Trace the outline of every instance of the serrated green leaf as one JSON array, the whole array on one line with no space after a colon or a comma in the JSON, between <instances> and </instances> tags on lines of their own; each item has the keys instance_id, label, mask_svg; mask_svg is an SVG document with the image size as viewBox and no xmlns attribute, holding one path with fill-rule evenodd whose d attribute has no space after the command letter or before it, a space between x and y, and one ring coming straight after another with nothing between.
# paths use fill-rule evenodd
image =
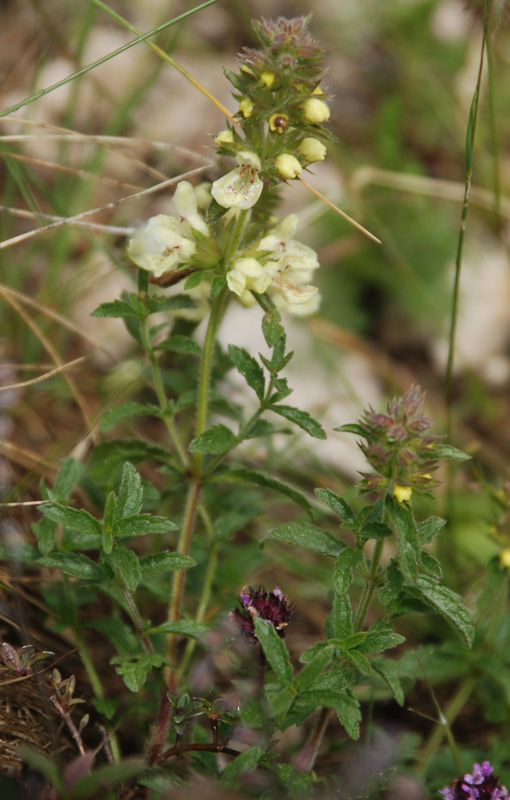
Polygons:
<instances>
[{"instance_id":1,"label":"serrated green leaf","mask_svg":"<svg viewBox=\"0 0 510 800\"><path fill-rule=\"evenodd\" d=\"M441 444L439 445L435 444L431 449L431 453L435 459L436 458L459 461L471 460L471 456L456 448L448 444Z\"/></svg>"},{"instance_id":2,"label":"serrated green leaf","mask_svg":"<svg viewBox=\"0 0 510 800\"><path fill-rule=\"evenodd\" d=\"M213 279L211 285L211 299L213 299L219 295L226 285L226 277L217 275Z\"/></svg>"},{"instance_id":3,"label":"serrated green leaf","mask_svg":"<svg viewBox=\"0 0 510 800\"><path fill-rule=\"evenodd\" d=\"M267 534L261 541L261 546L268 541L278 541L296 545L331 557L336 559L347 546L346 544L336 539L332 534L321 529L309 523L299 523L293 522L281 524Z\"/></svg>"},{"instance_id":4,"label":"serrated green leaf","mask_svg":"<svg viewBox=\"0 0 510 800\"><path fill-rule=\"evenodd\" d=\"M255 392L258 398L262 400L264 396L265 388L265 384L264 373L261 367L255 359L244 349L231 344L228 349L230 357L236 368L245 379L248 384Z\"/></svg>"},{"instance_id":5,"label":"serrated green leaf","mask_svg":"<svg viewBox=\"0 0 510 800\"><path fill-rule=\"evenodd\" d=\"M102 545L105 553L108 554L112 553L114 543L113 530L115 522L116 508L117 499L113 491L108 494L105 505L102 529Z\"/></svg>"},{"instance_id":6,"label":"serrated green leaf","mask_svg":"<svg viewBox=\"0 0 510 800\"><path fill-rule=\"evenodd\" d=\"M111 408L103 414L99 428L102 433L106 433L122 420L136 416L145 415L151 413L151 407L137 402L126 402L118 406Z\"/></svg>"},{"instance_id":7,"label":"serrated green leaf","mask_svg":"<svg viewBox=\"0 0 510 800\"><path fill-rule=\"evenodd\" d=\"M284 717L296 698L297 692L293 684L282 687L279 692L271 693L271 697L270 706L271 716L277 720L281 720Z\"/></svg>"},{"instance_id":8,"label":"serrated green leaf","mask_svg":"<svg viewBox=\"0 0 510 800\"><path fill-rule=\"evenodd\" d=\"M361 551L346 546L336 560L333 580L335 591L340 595L346 593L351 584L353 579L352 571L357 568L364 558Z\"/></svg>"},{"instance_id":9,"label":"serrated green leaf","mask_svg":"<svg viewBox=\"0 0 510 800\"><path fill-rule=\"evenodd\" d=\"M83 509L77 509L58 503L53 503L40 506L39 509L45 517L67 528L89 534L93 534L97 535L101 533L101 528L98 520L89 513Z\"/></svg>"},{"instance_id":10,"label":"serrated green leaf","mask_svg":"<svg viewBox=\"0 0 510 800\"><path fill-rule=\"evenodd\" d=\"M422 544L428 544L437 536L446 524L447 521L437 516L432 516L418 524L418 532L419 538Z\"/></svg>"},{"instance_id":11,"label":"serrated green leaf","mask_svg":"<svg viewBox=\"0 0 510 800\"><path fill-rule=\"evenodd\" d=\"M208 429L198 436L193 439L189 447L189 451L193 453L214 454L227 452L235 447L237 443L237 438L234 433L221 423Z\"/></svg>"},{"instance_id":12,"label":"serrated green leaf","mask_svg":"<svg viewBox=\"0 0 510 800\"><path fill-rule=\"evenodd\" d=\"M178 526L174 523L165 517L148 514L135 514L116 521L114 529L114 534L115 538L119 538L152 534L166 533L171 530L176 530Z\"/></svg>"},{"instance_id":13,"label":"serrated green leaf","mask_svg":"<svg viewBox=\"0 0 510 800\"><path fill-rule=\"evenodd\" d=\"M61 460L61 466L57 475L51 494L51 499L58 499L62 500L69 496L69 495L84 471L84 466L74 458L70 458Z\"/></svg>"},{"instance_id":14,"label":"serrated green leaf","mask_svg":"<svg viewBox=\"0 0 510 800\"><path fill-rule=\"evenodd\" d=\"M358 648L361 653L368 654L376 652L380 652L397 646L401 644L405 641L405 637L396 633L392 625L383 621L379 617L371 626L364 641L360 644Z\"/></svg>"},{"instance_id":15,"label":"serrated green leaf","mask_svg":"<svg viewBox=\"0 0 510 800\"><path fill-rule=\"evenodd\" d=\"M271 406L271 410L297 425L311 436L318 439L326 439L326 435L321 425L307 412L290 406L277 404Z\"/></svg>"},{"instance_id":16,"label":"serrated green leaf","mask_svg":"<svg viewBox=\"0 0 510 800\"><path fill-rule=\"evenodd\" d=\"M191 273L186 279L184 286L185 289L188 290L198 287L203 281L207 275L207 270L197 270Z\"/></svg>"},{"instance_id":17,"label":"serrated green leaf","mask_svg":"<svg viewBox=\"0 0 510 800\"><path fill-rule=\"evenodd\" d=\"M116 574L130 591L134 591L140 582L142 576L138 556L132 550L116 549L111 552L109 558L115 569Z\"/></svg>"},{"instance_id":18,"label":"serrated green leaf","mask_svg":"<svg viewBox=\"0 0 510 800\"><path fill-rule=\"evenodd\" d=\"M260 746L256 745L251 747L228 764L220 776L220 783L227 788L235 788L239 783L243 774L254 770L264 755L264 751Z\"/></svg>"},{"instance_id":19,"label":"serrated green leaf","mask_svg":"<svg viewBox=\"0 0 510 800\"><path fill-rule=\"evenodd\" d=\"M148 314L164 311L170 311L195 308L196 306L191 297L187 295L174 295L172 296L164 295L152 296L144 298L144 309L147 315Z\"/></svg>"},{"instance_id":20,"label":"serrated green leaf","mask_svg":"<svg viewBox=\"0 0 510 800\"><path fill-rule=\"evenodd\" d=\"M139 315L129 303L118 300L101 304L92 312L91 316L97 318L112 317L114 318L139 317Z\"/></svg>"},{"instance_id":21,"label":"serrated green leaf","mask_svg":"<svg viewBox=\"0 0 510 800\"><path fill-rule=\"evenodd\" d=\"M341 496L329 489L318 488L314 490L317 497L334 511L340 518L341 524L343 524L347 527L352 527L355 522L355 516L349 504Z\"/></svg>"},{"instance_id":22,"label":"serrated green leaf","mask_svg":"<svg viewBox=\"0 0 510 800\"><path fill-rule=\"evenodd\" d=\"M201 355L202 349L200 345L193 339L187 336L181 335L173 335L154 347L155 350L168 350L183 354L196 355Z\"/></svg>"},{"instance_id":23,"label":"serrated green leaf","mask_svg":"<svg viewBox=\"0 0 510 800\"><path fill-rule=\"evenodd\" d=\"M285 336L285 332L281 322L281 316L273 302L267 294L262 294L252 293L265 312L262 322L262 331L268 347L273 348L280 338Z\"/></svg>"},{"instance_id":24,"label":"serrated green leaf","mask_svg":"<svg viewBox=\"0 0 510 800\"><path fill-rule=\"evenodd\" d=\"M58 568L65 574L87 581L92 581L97 582L105 579L106 575L101 566L83 554L75 553L55 553L38 559L37 563L44 566Z\"/></svg>"},{"instance_id":25,"label":"serrated green leaf","mask_svg":"<svg viewBox=\"0 0 510 800\"><path fill-rule=\"evenodd\" d=\"M348 423L333 429L336 431L341 432L352 433L366 439L370 439L370 433L368 429L357 423Z\"/></svg>"},{"instance_id":26,"label":"serrated green leaf","mask_svg":"<svg viewBox=\"0 0 510 800\"><path fill-rule=\"evenodd\" d=\"M413 583L418 578L418 566L420 555L420 545L416 525L411 510L405 505L399 502L393 497L388 495L386 498L386 507L389 518L395 529L397 535L398 547L398 560L403 574L406 580Z\"/></svg>"},{"instance_id":27,"label":"serrated green leaf","mask_svg":"<svg viewBox=\"0 0 510 800\"><path fill-rule=\"evenodd\" d=\"M301 699L306 702L315 707L324 707L334 709L338 716L339 720L344 727L349 736L354 740L359 738L359 727L361 719L361 714L358 701L353 696L347 689L343 691L321 690L312 689L305 692L301 695Z\"/></svg>"},{"instance_id":28,"label":"serrated green leaf","mask_svg":"<svg viewBox=\"0 0 510 800\"><path fill-rule=\"evenodd\" d=\"M276 491L292 500L305 510L310 517L313 517L313 510L309 502L303 494L298 490L283 482L264 473L258 471L241 468L234 468L215 472L208 480L212 482L220 482L224 481L233 483L240 482L245 482L250 483Z\"/></svg>"},{"instance_id":29,"label":"serrated green leaf","mask_svg":"<svg viewBox=\"0 0 510 800\"><path fill-rule=\"evenodd\" d=\"M367 521L363 524L358 533L358 538L360 543L364 543L369 540L379 540L391 536L393 532L389 526L384 523Z\"/></svg>"},{"instance_id":30,"label":"serrated green leaf","mask_svg":"<svg viewBox=\"0 0 510 800\"><path fill-rule=\"evenodd\" d=\"M290 428L276 425L263 418L258 418L244 435L244 439L249 439L278 434L283 434L287 435L291 434Z\"/></svg>"},{"instance_id":31,"label":"serrated green leaf","mask_svg":"<svg viewBox=\"0 0 510 800\"><path fill-rule=\"evenodd\" d=\"M140 567L143 577L150 577L183 568L189 568L195 566L196 561L189 556L176 552L165 551L156 554L144 556L140 558Z\"/></svg>"},{"instance_id":32,"label":"serrated green leaf","mask_svg":"<svg viewBox=\"0 0 510 800\"><path fill-rule=\"evenodd\" d=\"M352 633L353 629L353 613L350 600L348 595L335 595L333 601L333 607L326 621L325 632L328 639L337 638L344 639Z\"/></svg>"},{"instance_id":33,"label":"serrated green leaf","mask_svg":"<svg viewBox=\"0 0 510 800\"><path fill-rule=\"evenodd\" d=\"M127 688L136 693L141 691L152 668L162 666L164 660L161 655L154 653L144 653L136 656L115 656L111 659L110 663L114 664L117 674L122 675Z\"/></svg>"},{"instance_id":34,"label":"serrated green leaf","mask_svg":"<svg viewBox=\"0 0 510 800\"><path fill-rule=\"evenodd\" d=\"M118 653L125 655L133 655L141 650L141 644L129 625L121 619L115 618L103 618L89 621L84 623L89 627L103 634L114 646Z\"/></svg>"},{"instance_id":35,"label":"serrated green leaf","mask_svg":"<svg viewBox=\"0 0 510 800\"><path fill-rule=\"evenodd\" d=\"M404 694L400 680L395 665L392 661L385 659L372 659L371 664L372 668L384 681L390 689L395 699L400 706L403 706L404 702Z\"/></svg>"},{"instance_id":36,"label":"serrated green leaf","mask_svg":"<svg viewBox=\"0 0 510 800\"><path fill-rule=\"evenodd\" d=\"M378 596L381 602L386 605L393 600L399 595L404 582L403 576L395 560L393 559L388 566L385 572L384 577L385 581L378 593Z\"/></svg>"},{"instance_id":37,"label":"serrated green leaf","mask_svg":"<svg viewBox=\"0 0 510 800\"><path fill-rule=\"evenodd\" d=\"M279 680L284 685L289 685L292 680L292 667L290 661L288 652L283 639L279 637L273 625L267 622L259 617L255 616L253 620L255 628L255 634L262 648L267 659Z\"/></svg>"},{"instance_id":38,"label":"serrated green leaf","mask_svg":"<svg viewBox=\"0 0 510 800\"><path fill-rule=\"evenodd\" d=\"M318 652L311 659L307 661L306 666L294 677L293 684L299 692L312 688L314 683L318 677L329 665L331 661L334 651L332 646L326 646Z\"/></svg>"},{"instance_id":39,"label":"serrated green leaf","mask_svg":"<svg viewBox=\"0 0 510 800\"><path fill-rule=\"evenodd\" d=\"M126 462L124 466L118 495L117 508L117 518L120 519L139 513L142 507L143 497L143 490L141 477L130 462Z\"/></svg>"},{"instance_id":40,"label":"serrated green leaf","mask_svg":"<svg viewBox=\"0 0 510 800\"><path fill-rule=\"evenodd\" d=\"M32 523L32 530L36 537L40 550L43 555L47 555L56 547L57 541L56 533L57 523L44 516L38 523Z\"/></svg>"},{"instance_id":41,"label":"serrated green leaf","mask_svg":"<svg viewBox=\"0 0 510 800\"><path fill-rule=\"evenodd\" d=\"M471 647L475 632L474 621L471 613L464 604L462 598L457 594L430 577L421 576L414 585L406 585L405 589L407 593L421 601L444 617L450 625L460 633L467 645Z\"/></svg>"},{"instance_id":42,"label":"serrated green leaf","mask_svg":"<svg viewBox=\"0 0 510 800\"><path fill-rule=\"evenodd\" d=\"M421 563L422 569L434 578L438 580L441 580L443 576L443 572L441 564L439 560L426 551L421 551Z\"/></svg>"},{"instance_id":43,"label":"serrated green leaf","mask_svg":"<svg viewBox=\"0 0 510 800\"><path fill-rule=\"evenodd\" d=\"M364 655L357 649L350 649L345 652L345 656L353 665L360 672L364 675L369 675L371 671L371 664L368 658Z\"/></svg>"},{"instance_id":44,"label":"serrated green leaf","mask_svg":"<svg viewBox=\"0 0 510 800\"><path fill-rule=\"evenodd\" d=\"M153 633L173 633L200 641L207 631L207 626L195 622L191 620L180 620L173 622L167 622L153 628L148 632Z\"/></svg>"}]
</instances>

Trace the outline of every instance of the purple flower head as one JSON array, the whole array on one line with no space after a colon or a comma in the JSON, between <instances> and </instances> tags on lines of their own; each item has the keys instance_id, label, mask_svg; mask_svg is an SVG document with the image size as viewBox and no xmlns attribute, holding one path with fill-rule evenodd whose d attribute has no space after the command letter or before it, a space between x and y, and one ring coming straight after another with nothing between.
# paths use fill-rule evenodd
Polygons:
<instances>
[{"instance_id":1,"label":"purple flower head","mask_svg":"<svg viewBox=\"0 0 510 800\"><path fill-rule=\"evenodd\" d=\"M289 602L287 596L285 596L277 585L272 592L266 591L262 585L256 590L249 586L245 586L238 597L243 610L235 609L230 612L230 616L235 619L241 627L241 631L254 645L257 641L253 620L256 616L273 625L279 636L283 637L287 626L291 618L293 610L293 604Z\"/></svg>"},{"instance_id":2,"label":"purple flower head","mask_svg":"<svg viewBox=\"0 0 510 800\"><path fill-rule=\"evenodd\" d=\"M448 787L441 788L440 793L443 794L444 800L510 800L510 794L504 785L502 785L499 777L493 774L493 769L489 761L483 761L482 764L476 762L473 766L472 773L466 773L463 777L455 781Z\"/></svg>"}]
</instances>

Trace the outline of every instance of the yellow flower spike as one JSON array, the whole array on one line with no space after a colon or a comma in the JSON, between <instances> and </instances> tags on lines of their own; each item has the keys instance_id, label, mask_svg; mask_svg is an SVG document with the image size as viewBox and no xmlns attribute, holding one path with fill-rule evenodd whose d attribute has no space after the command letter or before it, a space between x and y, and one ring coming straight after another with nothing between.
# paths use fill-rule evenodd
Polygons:
<instances>
[{"instance_id":1,"label":"yellow flower spike","mask_svg":"<svg viewBox=\"0 0 510 800\"><path fill-rule=\"evenodd\" d=\"M408 486L395 485L393 492L394 495L400 504L401 502L409 501L412 495L412 488Z\"/></svg>"},{"instance_id":2,"label":"yellow flower spike","mask_svg":"<svg viewBox=\"0 0 510 800\"><path fill-rule=\"evenodd\" d=\"M283 179L288 180L296 178L302 171L302 166L297 158L291 154L283 153L278 156L275 162L276 168L279 174Z\"/></svg>"},{"instance_id":3,"label":"yellow flower spike","mask_svg":"<svg viewBox=\"0 0 510 800\"><path fill-rule=\"evenodd\" d=\"M239 110L245 118L251 117L255 103L248 97L244 97L241 101L239 105Z\"/></svg>"},{"instance_id":4,"label":"yellow flower spike","mask_svg":"<svg viewBox=\"0 0 510 800\"><path fill-rule=\"evenodd\" d=\"M506 569L510 569L510 548L506 548L499 552L499 558L501 566Z\"/></svg>"},{"instance_id":5,"label":"yellow flower spike","mask_svg":"<svg viewBox=\"0 0 510 800\"><path fill-rule=\"evenodd\" d=\"M260 79L263 84L269 88L272 86L275 80L275 75L269 71L265 71L261 74Z\"/></svg>"},{"instance_id":6,"label":"yellow flower spike","mask_svg":"<svg viewBox=\"0 0 510 800\"><path fill-rule=\"evenodd\" d=\"M279 112L275 112L277 113L273 113L269 119L269 127L272 132L276 132L282 134L288 125L289 119L287 115Z\"/></svg>"}]
</instances>

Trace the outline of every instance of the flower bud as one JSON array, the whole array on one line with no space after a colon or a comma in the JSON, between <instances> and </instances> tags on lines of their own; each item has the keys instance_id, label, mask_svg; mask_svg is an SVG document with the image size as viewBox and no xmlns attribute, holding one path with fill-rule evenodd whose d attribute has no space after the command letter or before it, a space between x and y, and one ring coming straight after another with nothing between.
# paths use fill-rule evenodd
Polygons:
<instances>
[{"instance_id":1,"label":"flower bud","mask_svg":"<svg viewBox=\"0 0 510 800\"><path fill-rule=\"evenodd\" d=\"M266 71L265 71L261 74L260 78L261 82L269 88L272 86L275 80L275 76L272 72Z\"/></svg>"},{"instance_id":2,"label":"flower bud","mask_svg":"<svg viewBox=\"0 0 510 800\"><path fill-rule=\"evenodd\" d=\"M255 103L248 97L244 97L241 101L239 105L239 110L245 118L251 117Z\"/></svg>"},{"instance_id":3,"label":"flower bud","mask_svg":"<svg viewBox=\"0 0 510 800\"><path fill-rule=\"evenodd\" d=\"M279 174L283 179L288 180L296 178L302 171L302 166L296 157L287 153L282 153L276 159L276 168Z\"/></svg>"},{"instance_id":4,"label":"flower bud","mask_svg":"<svg viewBox=\"0 0 510 800\"><path fill-rule=\"evenodd\" d=\"M510 569L510 548L506 548L501 550L499 554L499 558L501 566L506 569Z\"/></svg>"},{"instance_id":5,"label":"flower bud","mask_svg":"<svg viewBox=\"0 0 510 800\"><path fill-rule=\"evenodd\" d=\"M224 130L220 131L214 140L216 144L220 145L225 144L234 144L234 137L232 131L228 129Z\"/></svg>"},{"instance_id":6,"label":"flower bud","mask_svg":"<svg viewBox=\"0 0 510 800\"><path fill-rule=\"evenodd\" d=\"M312 163L324 160L327 152L327 149L325 145L317 139L312 137L308 137L301 142L298 148L299 153L305 158L307 162Z\"/></svg>"},{"instance_id":7,"label":"flower bud","mask_svg":"<svg viewBox=\"0 0 510 800\"><path fill-rule=\"evenodd\" d=\"M272 132L277 132L281 135L288 126L289 119L287 115L282 113L276 112L269 117L269 127Z\"/></svg>"},{"instance_id":8,"label":"flower bud","mask_svg":"<svg viewBox=\"0 0 510 800\"><path fill-rule=\"evenodd\" d=\"M308 122L315 123L320 123L329 119L330 115L330 110L325 102L315 97L311 97L304 102L302 106L305 118Z\"/></svg>"}]
</instances>

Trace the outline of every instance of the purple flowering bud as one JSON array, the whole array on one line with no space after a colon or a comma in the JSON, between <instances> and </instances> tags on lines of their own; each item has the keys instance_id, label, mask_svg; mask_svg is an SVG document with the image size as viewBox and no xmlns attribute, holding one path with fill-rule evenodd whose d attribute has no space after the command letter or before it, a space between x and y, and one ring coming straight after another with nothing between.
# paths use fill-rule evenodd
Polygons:
<instances>
[{"instance_id":1,"label":"purple flowering bud","mask_svg":"<svg viewBox=\"0 0 510 800\"><path fill-rule=\"evenodd\" d=\"M483 761L482 764L474 763L472 773L467 773L461 778L452 783L449 787L445 787L439 791L443 796L445 800L510 800L510 794L505 786L502 785L499 777L493 774L493 769L489 761Z\"/></svg>"},{"instance_id":2,"label":"purple flowering bud","mask_svg":"<svg viewBox=\"0 0 510 800\"><path fill-rule=\"evenodd\" d=\"M256 590L249 586L245 586L239 596L239 601L243 610L235 609L230 612L229 616L236 620L240 627L242 634L248 638L252 644L256 644L255 628L253 620L256 616L273 625L279 636L283 637L293 612L293 605L277 585L272 592L266 591L262 585Z\"/></svg>"}]
</instances>

